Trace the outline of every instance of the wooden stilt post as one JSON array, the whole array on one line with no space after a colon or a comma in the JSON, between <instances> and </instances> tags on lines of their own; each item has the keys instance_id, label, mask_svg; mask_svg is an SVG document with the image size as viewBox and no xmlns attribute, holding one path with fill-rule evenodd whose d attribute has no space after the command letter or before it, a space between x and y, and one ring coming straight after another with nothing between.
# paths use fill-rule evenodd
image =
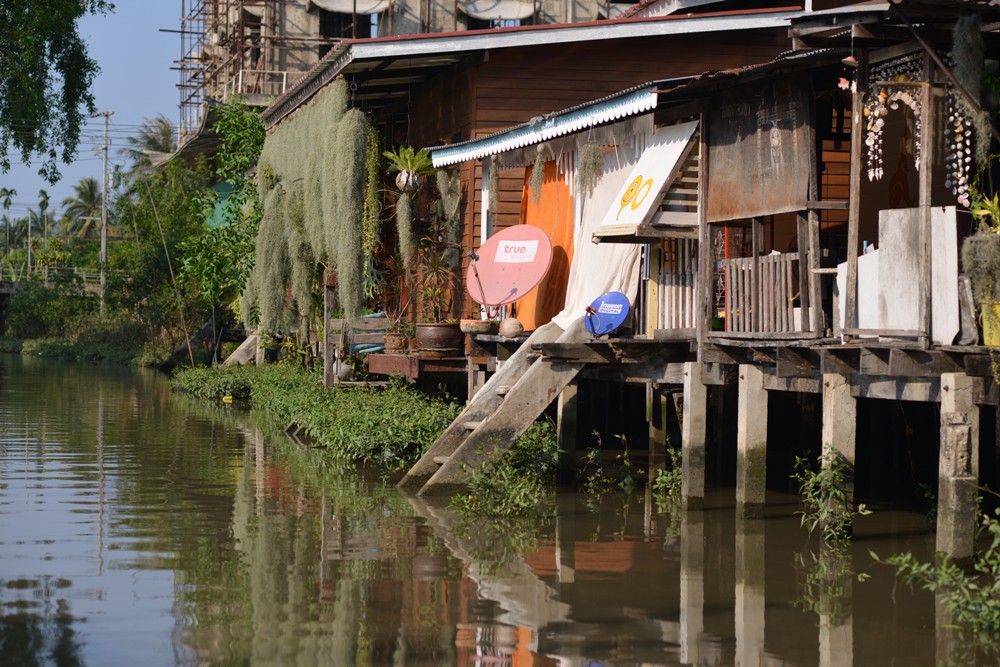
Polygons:
<instances>
[{"instance_id":1,"label":"wooden stilt post","mask_svg":"<svg viewBox=\"0 0 1000 667\"><path fill-rule=\"evenodd\" d=\"M558 476L561 482L572 482L575 476L577 461L578 411L578 388L577 381L572 381L559 393L557 408L557 443L559 451L558 457Z\"/></svg>"},{"instance_id":2,"label":"wooden stilt post","mask_svg":"<svg viewBox=\"0 0 1000 667\"><path fill-rule=\"evenodd\" d=\"M323 359L324 369L324 387L330 387L334 384L335 372L335 345L332 333L332 323L335 298L334 287L330 285L329 272L325 272L324 289L324 309L323 313L324 321Z\"/></svg>"},{"instance_id":3,"label":"wooden stilt post","mask_svg":"<svg viewBox=\"0 0 1000 667\"><path fill-rule=\"evenodd\" d=\"M705 543L705 530L703 514L701 510L682 509L680 536L681 547L680 578L680 640L681 662L685 664L701 664L703 660L701 653L700 643L704 630L705 583L704 578Z\"/></svg>"},{"instance_id":4,"label":"wooden stilt post","mask_svg":"<svg viewBox=\"0 0 1000 667\"><path fill-rule=\"evenodd\" d=\"M703 381L703 364L695 362L687 362L684 369L684 383L682 429L682 465L681 492L682 506L693 509L701 507L704 499L707 427L707 389Z\"/></svg>"},{"instance_id":5,"label":"wooden stilt post","mask_svg":"<svg viewBox=\"0 0 1000 667\"><path fill-rule=\"evenodd\" d=\"M854 494L854 469L856 458L857 413L856 400L851 394L850 386L845 376L828 372L823 379L822 447L832 449L839 460L847 465L846 478L847 486L846 492L848 506L852 506ZM832 462L828 457L823 456L824 467L828 467Z\"/></svg>"},{"instance_id":6,"label":"wooden stilt post","mask_svg":"<svg viewBox=\"0 0 1000 667\"><path fill-rule=\"evenodd\" d=\"M765 500L766 478L767 406L767 393L764 388L762 371L755 366L747 364L739 366L739 378L737 416L737 464L736 497L738 518L762 518Z\"/></svg>"},{"instance_id":7,"label":"wooden stilt post","mask_svg":"<svg viewBox=\"0 0 1000 667\"><path fill-rule=\"evenodd\" d=\"M973 557L976 520L976 479L972 474L972 440L968 414L952 412L941 414L941 441L939 455L939 475L936 544L936 551L959 563L968 562Z\"/></svg>"},{"instance_id":8,"label":"wooden stilt post","mask_svg":"<svg viewBox=\"0 0 1000 667\"><path fill-rule=\"evenodd\" d=\"M736 521L735 565L735 664L744 667L760 667L764 664L765 620L765 539L763 522L742 520L738 517Z\"/></svg>"},{"instance_id":9,"label":"wooden stilt post","mask_svg":"<svg viewBox=\"0 0 1000 667\"><path fill-rule=\"evenodd\" d=\"M666 428L667 416L667 395L660 386L652 382L646 384L647 394L647 412L649 457L648 468L650 481L655 479L659 471L664 468L666 460L666 450L667 432Z\"/></svg>"}]
</instances>

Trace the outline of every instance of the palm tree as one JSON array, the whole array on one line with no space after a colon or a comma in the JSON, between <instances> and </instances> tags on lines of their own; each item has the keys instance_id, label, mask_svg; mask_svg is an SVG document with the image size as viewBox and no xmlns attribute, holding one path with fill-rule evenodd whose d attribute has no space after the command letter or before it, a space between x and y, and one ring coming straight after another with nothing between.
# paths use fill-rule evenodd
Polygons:
<instances>
[{"instance_id":1,"label":"palm tree","mask_svg":"<svg viewBox=\"0 0 1000 667\"><path fill-rule=\"evenodd\" d=\"M67 220L67 231L81 238L87 237L99 229L98 222L100 218L99 214L102 204L101 186L95 178L84 177L74 186L75 196L63 199L64 215Z\"/></svg>"},{"instance_id":2,"label":"palm tree","mask_svg":"<svg viewBox=\"0 0 1000 667\"><path fill-rule=\"evenodd\" d=\"M40 219L42 224L43 238L47 241L48 224L50 216L46 216L46 212L49 204L49 195L45 189L39 189L39 199Z\"/></svg>"},{"instance_id":3,"label":"palm tree","mask_svg":"<svg viewBox=\"0 0 1000 667\"><path fill-rule=\"evenodd\" d=\"M12 203L12 198L17 194L16 189L10 188L0 188L0 200L5 211L6 229L7 235L6 251L9 252L10 248L10 227L9 210Z\"/></svg>"},{"instance_id":4,"label":"palm tree","mask_svg":"<svg viewBox=\"0 0 1000 667\"><path fill-rule=\"evenodd\" d=\"M132 161L132 167L130 171L131 175L148 174L153 170L152 155L156 153L168 154L174 152L176 145L174 127L168 118L160 114L153 118L144 120L142 127L137 134L126 139L129 145L118 150L119 155L127 157Z\"/></svg>"}]
</instances>

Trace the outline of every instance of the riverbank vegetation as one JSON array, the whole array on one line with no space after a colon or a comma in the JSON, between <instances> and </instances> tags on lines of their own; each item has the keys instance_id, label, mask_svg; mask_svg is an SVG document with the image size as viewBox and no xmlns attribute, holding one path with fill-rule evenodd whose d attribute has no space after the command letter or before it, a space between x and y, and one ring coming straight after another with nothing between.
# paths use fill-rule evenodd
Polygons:
<instances>
[{"instance_id":1,"label":"riverbank vegetation","mask_svg":"<svg viewBox=\"0 0 1000 667\"><path fill-rule=\"evenodd\" d=\"M319 371L310 371L293 364L280 364L260 367L223 366L179 370L173 377L173 387L199 398L221 400L227 395L236 400L249 400L255 408L266 412L281 424L293 424L318 446L322 446L331 458L354 461L375 462L391 470L413 462L459 413L459 405L440 398L429 396L402 382L394 382L386 386L359 386L331 389L323 388Z\"/></svg>"}]
</instances>

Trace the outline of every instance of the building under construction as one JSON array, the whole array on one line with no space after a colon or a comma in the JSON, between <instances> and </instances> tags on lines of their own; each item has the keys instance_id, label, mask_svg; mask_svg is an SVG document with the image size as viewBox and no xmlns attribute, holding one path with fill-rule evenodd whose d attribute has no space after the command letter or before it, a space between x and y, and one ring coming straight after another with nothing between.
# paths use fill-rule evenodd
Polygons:
<instances>
[{"instance_id":1,"label":"building under construction","mask_svg":"<svg viewBox=\"0 0 1000 667\"><path fill-rule=\"evenodd\" d=\"M206 109L240 95L253 106L264 106L282 94L341 40L469 30L532 24L570 23L605 18L630 5L617 5L601 0L454 0L445 3L426 0L181 0L180 118L179 137L182 146L208 132Z\"/></svg>"}]
</instances>

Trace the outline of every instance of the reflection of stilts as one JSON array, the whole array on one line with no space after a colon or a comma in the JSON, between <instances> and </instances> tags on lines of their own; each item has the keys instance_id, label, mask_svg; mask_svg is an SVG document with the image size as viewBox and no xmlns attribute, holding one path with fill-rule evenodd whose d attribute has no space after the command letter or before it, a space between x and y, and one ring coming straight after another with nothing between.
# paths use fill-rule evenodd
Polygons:
<instances>
[{"instance_id":1,"label":"reflection of stilts","mask_svg":"<svg viewBox=\"0 0 1000 667\"><path fill-rule=\"evenodd\" d=\"M741 667L759 667L764 664L765 620L765 538L763 522L756 520L743 520L738 517L736 523L735 566L735 610L736 666Z\"/></svg>"},{"instance_id":2,"label":"reflection of stilts","mask_svg":"<svg viewBox=\"0 0 1000 667\"><path fill-rule=\"evenodd\" d=\"M699 510L684 510L681 515L681 538L680 613L680 634L681 662L685 664L699 664L703 662L700 642L704 631L704 582L705 534L703 513Z\"/></svg>"},{"instance_id":3,"label":"reflection of stilts","mask_svg":"<svg viewBox=\"0 0 1000 667\"><path fill-rule=\"evenodd\" d=\"M843 558L850 559L850 552L838 552L823 543L820 552L820 571L833 573L828 576L837 578L821 588L819 642L821 667L853 667L853 646L852 581L854 576L849 563L845 566L838 565L837 560ZM840 610L835 614L830 610Z\"/></svg>"}]
</instances>

